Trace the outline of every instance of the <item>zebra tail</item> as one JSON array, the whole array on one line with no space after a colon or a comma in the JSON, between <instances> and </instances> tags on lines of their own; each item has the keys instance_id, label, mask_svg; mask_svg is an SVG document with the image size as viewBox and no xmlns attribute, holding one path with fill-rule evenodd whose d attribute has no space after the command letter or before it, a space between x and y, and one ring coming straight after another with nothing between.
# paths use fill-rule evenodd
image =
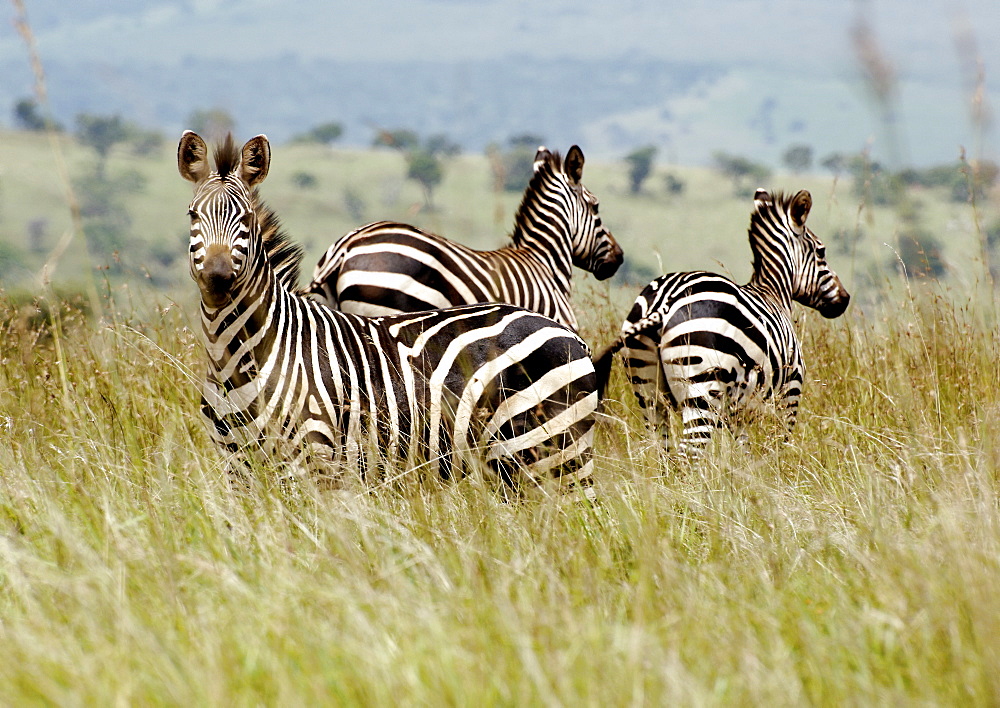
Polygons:
<instances>
[{"instance_id":1,"label":"zebra tail","mask_svg":"<svg viewBox=\"0 0 1000 708\"><path fill-rule=\"evenodd\" d=\"M609 380L612 363L616 354L623 349L628 338L662 325L663 317L660 312L655 312L633 323L628 323L623 327L620 336L603 349L594 359L594 363L599 400L603 400L605 396L605 391Z\"/></svg>"},{"instance_id":2,"label":"zebra tail","mask_svg":"<svg viewBox=\"0 0 1000 708\"><path fill-rule=\"evenodd\" d=\"M597 388L599 400L603 400L605 396L605 390L610 376L610 372L614 356L624 345L624 341L621 337L613 342L602 350L600 354L594 358L594 365L597 382Z\"/></svg>"}]
</instances>

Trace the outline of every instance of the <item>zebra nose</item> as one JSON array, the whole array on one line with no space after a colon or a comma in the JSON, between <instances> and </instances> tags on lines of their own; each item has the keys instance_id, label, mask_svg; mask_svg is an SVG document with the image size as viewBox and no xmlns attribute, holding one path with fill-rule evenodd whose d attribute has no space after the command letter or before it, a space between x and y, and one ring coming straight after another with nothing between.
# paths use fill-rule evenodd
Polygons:
<instances>
[{"instance_id":1,"label":"zebra nose","mask_svg":"<svg viewBox=\"0 0 1000 708\"><path fill-rule=\"evenodd\" d=\"M207 255L199 275L199 285L206 303L217 308L227 300L235 278L235 271L231 255L227 252L215 252Z\"/></svg>"},{"instance_id":2,"label":"zebra nose","mask_svg":"<svg viewBox=\"0 0 1000 708\"><path fill-rule=\"evenodd\" d=\"M613 276L617 271L623 261L623 250L617 242L612 236L610 232L606 233L611 246L607 254L597 266L593 272L597 280L604 280Z\"/></svg>"},{"instance_id":3,"label":"zebra nose","mask_svg":"<svg viewBox=\"0 0 1000 708\"><path fill-rule=\"evenodd\" d=\"M823 307L819 310L821 315L829 320L840 316L845 312L849 304L851 297L847 290L841 285L838 289L836 297L831 300Z\"/></svg>"}]
</instances>

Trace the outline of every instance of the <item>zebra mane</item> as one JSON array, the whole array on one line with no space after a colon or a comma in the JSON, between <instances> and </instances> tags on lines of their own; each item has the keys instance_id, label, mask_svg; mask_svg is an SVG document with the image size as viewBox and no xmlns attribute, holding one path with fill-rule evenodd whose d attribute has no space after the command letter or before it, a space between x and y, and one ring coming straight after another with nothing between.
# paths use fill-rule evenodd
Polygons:
<instances>
[{"instance_id":1,"label":"zebra mane","mask_svg":"<svg viewBox=\"0 0 1000 708\"><path fill-rule=\"evenodd\" d=\"M786 193L782 191L777 191L769 194L769 198L765 200L759 200L755 199L755 208L751 218L752 223L755 223L757 217L762 216L766 213L775 213L782 214L787 213L794 195Z\"/></svg>"},{"instance_id":2,"label":"zebra mane","mask_svg":"<svg viewBox=\"0 0 1000 708\"><path fill-rule=\"evenodd\" d=\"M305 254L301 245L293 242L281 226L280 220L275 213L260 200L258 190L253 190L253 203L260 225L264 251L277 281L290 292L297 292L301 263Z\"/></svg>"},{"instance_id":3,"label":"zebra mane","mask_svg":"<svg viewBox=\"0 0 1000 708\"><path fill-rule=\"evenodd\" d=\"M226 137L222 143L216 144L213 155L216 167L216 170L221 178L225 178L232 174L239 166L241 159L241 152L234 142L233 137L231 133L227 133Z\"/></svg>"},{"instance_id":4,"label":"zebra mane","mask_svg":"<svg viewBox=\"0 0 1000 708\"><path fill-rule=\"evenodd\" d=\"M531 202L536 200L544 180L551 175L562 170L563 160L561 154L557 151L551 151L538 169L534 171L525 190L520 204L516 212L514 229L510 237L512 243L518 246L520 235L529 227L529 216L527 208Z\"/></svg>"}]
</instances>

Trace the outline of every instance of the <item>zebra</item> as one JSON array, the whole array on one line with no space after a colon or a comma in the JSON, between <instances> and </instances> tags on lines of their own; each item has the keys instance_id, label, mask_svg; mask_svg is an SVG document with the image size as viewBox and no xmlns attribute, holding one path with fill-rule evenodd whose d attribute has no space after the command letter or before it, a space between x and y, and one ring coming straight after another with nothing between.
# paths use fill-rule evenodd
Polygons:
<instances>
[{"instance_id":1,"label":"zebra","mask_svg":"<svg viewBox=\"0 0 1000 708\"><path fill-rule=\"evenodd\" d=\"M819 311L825 318L836 318L845 311L851 297L834 271L827 265L824 245L805 224L813 199L806 189L790 196L758 189L748 231L753 258L753 273L749 282L742 286L723 276L707 272L674 272L655 279L639 294L621 329L620 336L595 358L599 392L603 399L614 354L624 348L631 385L649 426L668 444L667 405L681 412L683 431L677 449L682 456L699 457L716 429L725 425L735 432L761 412L761 404L768 400L783 409L789 435L794 427L804 374L800 345L792 323L792 300Z\"/></svg>"},{"instance_id":2,"label":"zebra","mask_svg":"<svg viewBox=\"0 0 1000 708\"><path fill-rule=\"evenodd\" d=\"M483 304L443 310L372 318L336 311L295 290L303 251L281 229L277 216L261 201L258 188L270 169L270 144L264 135L255 136L239 150L230 134L214 151L214 171L210 166L206 143L193 131L185 131L178 144L178 170L195 187L190 207L190 272L200 289L202 330L209 363L200 406L214 443L248 465L257 450L286 462L294 477L312 476L340 487L345 469L355 466L364 478L376 464L395 461L444 479L459 475L476 459L514 489L553 485L595 498L591 484L593 427L598 403L595 374L588 348L575 332L537 313L505 304Z\"/></svg>"},{"instance_id":3,"label":"zebra","mask_svg":"<svg viewBox=\"0 0 1000 708\"><path fill-rule=\"evenodd\" d=\"M574 144L563 158L541 146L535 155L534 172L515 217L510 244L494 251L478 251L401 222L381 221L367 224L341 237L323 254L305 291L346 312L367 315L380 315L485 302L507 302L539 312L577 331L578 321L570 303L572 266L592 272L599 281L612 277L623 261L623 250L603 225L598 210L598 199L581 183L584 160L583 151Z\"/></svg>"}]
</instances>

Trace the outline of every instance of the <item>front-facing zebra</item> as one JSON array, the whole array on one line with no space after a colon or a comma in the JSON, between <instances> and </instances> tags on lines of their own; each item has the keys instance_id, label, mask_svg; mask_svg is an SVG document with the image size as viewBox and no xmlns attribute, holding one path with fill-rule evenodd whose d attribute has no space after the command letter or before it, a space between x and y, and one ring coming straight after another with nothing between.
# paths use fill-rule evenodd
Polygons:
<instances>
[{"instance_id":1,"label":"front-facing zebra","mask_svg":"<svg viewBox=\"0 0 1000 708\"><path fill-rule=\"evenodd\" d=\"M793 300L816 310L829 319L837 317L846 310L850 297L835 272L826 263L824 246L805 223L812 204L811 194L804 190L790 197L757 190L748 234L753 255L753 273L749 283L741 286L723 276L705 272L670 273L653 280L639 295L622 327L620 337L595 360L602 396L615 352L626 348L626 365L635 394L649 424L668 442L667 403L681 412L684 430L678 449L683 454L697 454L706 446L714 430L725 424L736 429L759 413L761 404L769 399L785 409L789 432L794 424L804 375L803 363L791 316Z\"/></svg>"},{"instance_id":2,"label":"front-facing zebra","mask_svg":"<svg viewBox=\"0 0 1000 708\"><path fill-rule=\"evenodd\" d=\"M622 249L602 224L596 199L581 182L584 162L583 152L574 144L564 159L541 146L536 154L533 175L517 213L510 245L493 251L478 251L406 224L385 221L369 224L345 235L330 247L317 264L312 281L306 289L342 311L366 315L379 315L486 302L502 302L523 306L577 330L577 319L570 303L573 265L593 273L600 281L613 276L623 260Z\"/></svg>"},{"instance_id":3,"label":"front-facing zebra","mask_svg":"<svg viewBox=\"0 0 1000 708\"><path fill-rule=\"evenodd\" d=\"M274 214L261 203L256 187L267 175L271 151L266 137L257 135L238 150L230 136L214 153L215 169L211 170L205 141L188 130L178 144L178 167L182 176L196 185L191 207L190 269L201 291L202 323L209 363L201 407L216 443L243 458L254 448L292 463L295 472L327 475L334 481L345 465L365 472L383 460L422 465L446 478L460 473L464 461L482 459L511 485L556 483L562 487L581 487L589 497L594 413L597 405L596 380L587 347L574 332L538 314L507 305L480 305L400 316L369 318L338 312L294 292L301 252L281 232Z\"/></svg>"}]
</instances>

